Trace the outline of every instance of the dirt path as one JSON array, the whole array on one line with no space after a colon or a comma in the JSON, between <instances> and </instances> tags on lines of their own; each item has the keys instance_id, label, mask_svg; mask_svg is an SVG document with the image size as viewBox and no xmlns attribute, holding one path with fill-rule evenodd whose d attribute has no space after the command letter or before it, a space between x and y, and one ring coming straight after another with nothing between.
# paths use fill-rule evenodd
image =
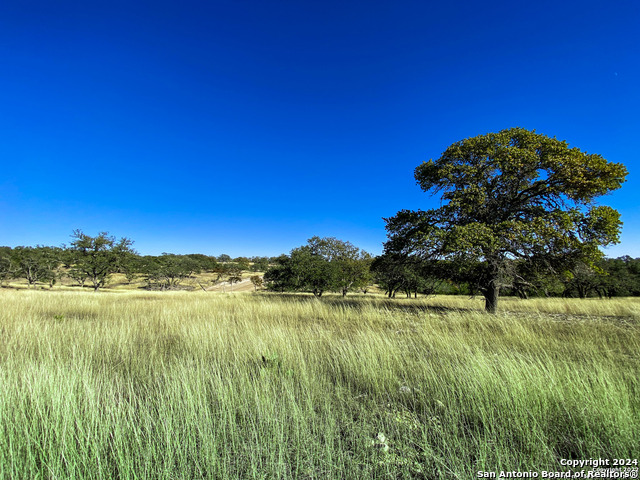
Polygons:
<instances>
[{"instance_id":1,"label":"dirt path","mask_svg":"<svg viewBox=\"0 0 640 480\"><path fill-rule=\"evenodd\" d=\"M227 282L223 282L206 288L207 291L220 292L227 292L225 293L234 292L241 292L254 291L255 289L249 278L241 281L232 285Z\"/></svg>"}]
</instances>

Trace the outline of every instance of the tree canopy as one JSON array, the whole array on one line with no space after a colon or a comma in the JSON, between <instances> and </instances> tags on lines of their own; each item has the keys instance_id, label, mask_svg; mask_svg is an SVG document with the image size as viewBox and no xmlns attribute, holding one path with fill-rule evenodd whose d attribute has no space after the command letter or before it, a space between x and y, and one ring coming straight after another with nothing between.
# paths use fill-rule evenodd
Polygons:
<instances>
[{"instance_id":1,"label":"tree canopy","mask_svg":"<svg viewBox=\"0 0 640 480\"><path fill-rule=\"evenodd\" d=\"M326 291L339 291L344 297L350 291L366 286L372 281L369 272L369 266L372 260L371 255L348 242L332 237L322 237L315 236L308 240L307 244L292 250L289 256L284 255L276 259L276 264L268 269L265 274L264 279L270 289L278 291L308 291L319 297Z\"/></svg>"},{"instance_id":2,"label":"tree canopy","mask_svg":"<svg viewBox=\"0 0 640 480\"><path fill-rule=\"evenodd\" d=\"M385 245L385 251L390 253L417 254L429 259L445 259L455 263L457 274L463 273L475 283L486 299L486 311L495 312L500 288L511 284L516 272L506 270L516 258L552 271L566 268L580 261L591 263L602 256L599 247L617 243L622 223L618 212L610 207L596 204L596 199L620 187L628 173L625 166L568 146L567 142L520 128L514 128L459 141L447 148L440 158L423 163L415 169L415 178L422 191L441 194L441 206L435 209L414 211L404 210L385 220L389 238Z\"/></svg>"},{"instance_id":3,"label":"tree canopy","mask_svg":"<svg viewBox=\"0 0 640 480\"><path fill-rule=\"evenodd\" d=\"M117 241L114 236L109 236L107 232L100 232L95 238L85 234L80 230L75 230L72 236L73 240L70 248L72 268L79 275L89 279L95 291L106 285L109 275L118 271L123 260L127 259L130 254L135 253L131 246L133 242L125 237Z\"/></svg>"}]
</instances>

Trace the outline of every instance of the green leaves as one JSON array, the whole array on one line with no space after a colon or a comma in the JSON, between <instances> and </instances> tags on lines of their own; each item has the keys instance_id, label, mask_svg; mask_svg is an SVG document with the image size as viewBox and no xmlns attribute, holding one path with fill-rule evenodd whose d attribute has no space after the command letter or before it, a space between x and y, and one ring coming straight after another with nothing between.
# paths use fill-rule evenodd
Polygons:
<instances>
[{"instance_id":1,"label":"green leaves","mask_svg":"<svg viewBox=\"0 0 640 480\"><path fill-rule=\"evenodd\" d=\"M326 291L340 291L344 296L350 291L368 285L370 281L369 268L371 261L371 255L348 242L340 240L333 237L323 237L313 236L305 245L292 250L289 257L285 256L278 259L278 265L270 268L265 274L265 281L272 290L300 290L313 292L315 296L320 296Z\"/></svg>"},{"instance_id":2,"label":"green leaves","mask_svg":"<svg viewBox=\"0 0 640 480\"><path fill-rule=\"evenodd\" d=\"M141 270L145 275L149 287L163 289L177 288L184 279L188 278L193 274L202 272L202 263L188 255L180 255L164 253L160 256L146 256L141 259Z\"/></svg>"},{"instance_id":3,"label":"green leaves","mask_svg":"<svg viewBox=\"0 0 640 480\"><path fill-rule=\"evenodd\" d=\"M585 153L576 148L569 148L567 143L519 128L514 128L494 134L487 134L455 143L446 150L439 159L421 164L415 171L416 181L424 191L443 192L443 199L451 201L461 208L474 202L492 203L502 207L505 200L516 201L516 206L521 206L535 200L548 206L568 200L577 204L588 205L594 198L621 187L627 172L623 164L608 162L599 155Z\"/></svg>"},{"instance_id":4,"label":"green leaves","mask_svg":"<svg viewBox=\"0 0 640 480\"><path fill-rule=\"evenodd\" d=\"M73 240L70 248L73 267L78 277L89 278L95 291L106 285L109 275L118 271L122 263L134 252L131 246L133 242L125 237L117 240L106 232L101 232L95 238L85 234L80 230L75 230L72 236Z\"/></svg>"},{"instance_id":5,"label":"green leaves","mask_svg":"<svg viewBox=\"0 0 640 480\"><path fill-rule=\"evenodd\" d=\"M38 246L36 247L16 247L12 252L11 257L5 258L7 272L25 278L29 286L34 286L39 282L48 282L50 286L53 286L58 278L59 268L62 264L62 249L55 247Z\"/></svg>"},{"instance_id":6,"label":"green leaves","mask_svg":"<svg viewBox=\"0 0 640 480\"><path fill-rule=\"evenodd\" d=\"M394 218L386 219L389 240L385 245L386 252L416 253L429 258L452 259L461 258L484 262L486 269L481 275L488 285L495 284L505 260L512 258L523 258L533 262L543 258L548 262L551 256L595 259L600 255L598 247L618 242L621 225L618 212L609 207L595 205L595 198L621 187L628 172L622 164L609 162L597 154L588 154L570 146L566 143L519 127L459 141L448 147L439 159L422 163L415 170L416 181L425 192L442 194L442 207L426 211L400 211Z\"/></svg>"}]
</instances>

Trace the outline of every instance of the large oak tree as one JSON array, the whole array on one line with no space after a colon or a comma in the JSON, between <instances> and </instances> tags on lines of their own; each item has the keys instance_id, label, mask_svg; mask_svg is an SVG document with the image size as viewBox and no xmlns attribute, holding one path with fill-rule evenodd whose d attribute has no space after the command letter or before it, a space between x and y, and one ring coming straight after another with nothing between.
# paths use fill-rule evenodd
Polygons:
<instances>
[{"instance_id":1,"label":"large oak tree","mask_svg":"<svg viewBox=\"0 0 640 480\"><path fill-rule=\"evenodd\" d=\"M563 141L520 128L513 128L459 141L447 148L440 158L423 163L415 169L415 178L423 191L441 195L441 206L435 209L414 211L404 210L385 220L389 239L385 245L385 252L420 255L425 258L447 260L459 277L466 275L485 297L485 307L488 312L496 312L500 288L510 283L508 268L516 258L554 271L580 261L592 262L602 255L598 247L617 243L622 223L618 212L610 207L599 205L595 199L620 187L628 173L624 165L607 161L602 156L571 148Z\"/></svg>"}]
</instances>

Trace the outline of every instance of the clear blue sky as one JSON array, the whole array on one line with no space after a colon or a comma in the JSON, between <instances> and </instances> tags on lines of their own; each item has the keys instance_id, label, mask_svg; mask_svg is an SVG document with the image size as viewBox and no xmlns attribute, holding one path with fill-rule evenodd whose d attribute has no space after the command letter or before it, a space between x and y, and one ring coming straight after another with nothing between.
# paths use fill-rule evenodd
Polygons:
<instances>
[{"instance_id":1,"label":"clear blue sky","mask_svg":"<svg viewBox=\"0 0 640 480\"><path fill-rule=\"evenodd\" d=\"M313 235L338 237L377 254L385 237L383 219L402 209L432 208L439 202L416 187L412 170L423 161L438 157L451 142L517 125L562 139L581 149L627 165L629 177L622 189L600 201L620 210L625 224L621 243L606 254L640 256L640 162L637 151L640 134L640 7L637 1L436 2L418 1L129 1L18 1L0 3L0 245L61 245L77 227L91 235L104 231L131 238L143 255L165 252L243 255L274 255L291 250Z\"/></svg>"}]
</instances>

